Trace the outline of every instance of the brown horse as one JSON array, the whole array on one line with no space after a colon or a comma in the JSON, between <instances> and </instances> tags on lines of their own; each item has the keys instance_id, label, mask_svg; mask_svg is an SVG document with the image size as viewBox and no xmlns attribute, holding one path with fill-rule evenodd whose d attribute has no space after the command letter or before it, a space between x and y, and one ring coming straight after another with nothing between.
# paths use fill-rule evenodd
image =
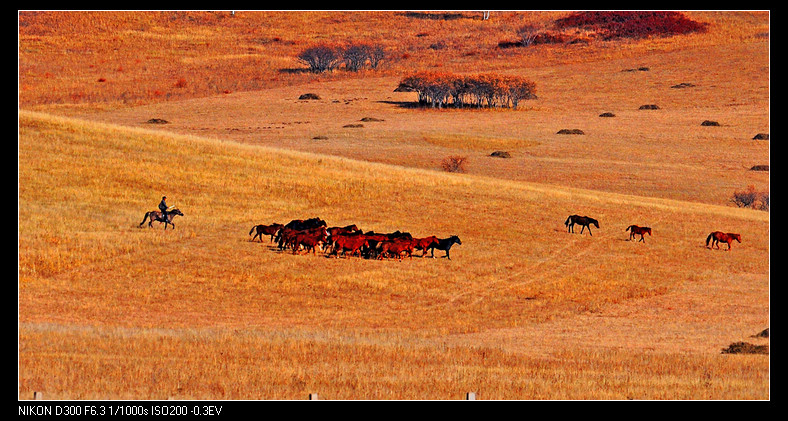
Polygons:
<instances>
[{"instance_id":1,"label":"brown horse","mask_svg":"<svg viewBox=\"0 0 788 421\"><path fill-rule=\"evenodd\" d=\"M262 235L270 235L270 242L272 242L274 238L278 231L284 227L284 225L276 223L269 225L264 225L262 224L253 226L248 234L251 235L256 229L256 235L250 240L253 241L259 237L262 244Z\"/></svg>"},{"instance_id":2,"label":"brown horse","mask_svg":"<svg viewBox=\"0 0 788 421\"><path fill-rule=\"evenodd\" d=\"M728 243L728 250L730 250L732 241L735 240L741 243L741 238L740 234L736 233L725 233L718 231L714 231L707 236L706 243L706 248L713 248L716 244L716 248L719 249L719 242ZM711 247L708 246L711 241Z\"/></svg>"},{"instance_id":3,"label":"brown horse","mask_svg":"<svg viewBox=\"0 0 788 421\"><path fill-rule=\"evenodd\" d=\"M599 224L597 220L588 216L570 215L565 222L569 232L574 232L573 227L575 224L579 224L582 226L581 231L581 235L586 228L588 228L590 236L591 234L592 236L590 226L592 224L599 228Z\"/></svg>"},{"instance_id":4,"label":"brown horse","mask_svg":"<svg viewBox=\"0 0 788 421\"><path fill-rule=\"evenodd\" d=\"M148 227L152 227L152 222L157 221L161 223L165 223L165 230L167 229L167 225L171 225L174 230L176 225L172 222L175 216L185 216L182 212L176 208L171 210L167 212L167 218L163 217L162 212L158 211L154 211L146 212L143 221L139 225L140 227L149 219Z\"/></svg>"},{"instance_id":5,"label":"brown horse","mask_svg":"<svg viewBox=\"0 0 788 421\"><path fill-rule=\"evenodd\" d=\"M651 237L651 227L640 227L636 225L631 225L624 231L630 231L630 240L634 239L635 235L640 235L641 239L637 242L644 242L644 234L648 233Z\"/></svg>"}]
</instances>

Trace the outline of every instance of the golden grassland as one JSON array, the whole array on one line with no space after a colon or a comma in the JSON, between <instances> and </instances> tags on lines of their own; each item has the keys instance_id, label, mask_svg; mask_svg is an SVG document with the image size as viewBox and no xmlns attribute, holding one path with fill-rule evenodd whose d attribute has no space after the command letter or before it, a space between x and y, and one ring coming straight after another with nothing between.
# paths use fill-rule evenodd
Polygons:
<instances>
[{"instance_id":1,"label":"golden grassland","mask_svg":"<svg viewBox=\"0 0 788 421\"><path fill-rule=\"evenodd\" d=\"M516 51L491 48L525 22L546 22L563 12L494 12L490 22L469 17L453 21L414 19L397 12L183 13L172 12L36 13L20 13L19 214L19 399L29 399L36 390L49 399L303 399L311 392L325 399L461 399L471 390L481 399L770 399L769 355L722 355L719 351L733 341L765 342L751 336L769 325L769 212L736 208L728 201L733 191L749 185L768 191L769 174L747 169L769 161L769 142L753 142L752 135L769 130L768 13L692 12L691 17L713 23L709 34L585 46L558 46ZM317 216L334 225L358 224L363 230L411 232L415 236L461 236L450 260L415 257L400 262L290 254L250 240L251 226ZM480 68L533 76L540 98L516 110L422 110L409 107L410 93L392 93L402 73L423 67L475 73ZM383 42L396 59L380 71L315 75L297 71L296 52L316 42L350 40ZM173 230L137 226L164 194L185 213ZM740 232L743 240L731 252L706 249L704 239L713 230ZM575 212L599 218L593 236L567 233L562 221ZM438 163L449 154L469 157L467 174L441 173ZM651 225L655 234L643 243L628 241L628 224ZM555 135L561 128L582 128L585 136ZM643 114L638 105L657 102L663 109ZM497 149L513 152L510 160L486 156ZM318 92L320 101L298 101L303 92ZM719 119L721 127L700 127L703 119ZM695 89L670 89L679 82L694 82ZM451 48L437 50L426 47L439 39ZM144 123L154 117L170 121L162 126ZM621 72L637 66L650 66L649 72ZM352 129L364 116L379 119ZM617 113L615 119L598 118L605 110Z\"/></svg>"},{"instance_id":2,"label":"golden grassland","mask_svg":"<svg viewBox=\"0 0 788 421\"><path fill-rule=\"evenodd\" d=\"M505 360L506 350L489 345L439 352L435 368L421 366L422 355L453 346L442 336L524 326L599 310L610 305L672 292L684 283L719 277L731 280L752 276L763 286L768 274L768 218L764 212L706 205L701 212L692 203L633 197L418 170L164 134L22 113L20 128L20 348L20 397L40 388L55 398L214 398L241 399L298 398L317 386L325 397L347 398L448 399L467 383L455 381L468 369L471 384L497 381L505 367L455 363L454 352L467 359L485 351ZM408 230L417 235L457 233L463 240L452 260L415 258L406 262L335 259L275 252L267 244L249 243L247 231L264 214L274 221L315 214L339 225L350 223L381 231ZM420 374L405 380L399 372L386 388L355 368L344 374L364 383L351 387L306 374L328 363L303 357L302 378L269 368L260 373L241 351L246 341L275 348L274 354L304 347L334 363L333 371L354 366L358 357L364 370L385 370L377 365ZM670 383L660 390L641 384L583 391L576 388L603 374L576 369L577 383L562 384L563 392L545 396L547 385L478 385L491 398L627 398L687 397ZM605 225L594 236L566 235L562 223L567 202L586 202L586 208L610 221L644 218L660 221L659 237L641 247L625 240L625 223ZM169 172L167 188L185 199L177 204L186 214L172 231L136 227L151 198L143 193L160 187L156 173ZM709 252L702 243L710 222L736 227L748 242L732 252ZM125 354L139 360L138 379L108 387L115 375L87 383L91 370L105 370ZM370 350L333 342L347 335L379 344ZM112 336L121 328L146 350L129 350ZM767 357L744 359L724 356L738 370L767 362ZM410 354L406 368L388 358L402 346L405 341ZM565 357L543 356L550 364L512 355L514 359L558 368ZM224 377L225 364L247 372L243 381ZM193 388L196 379L178 379L178 372L201 373L205 385ZM764 396L749 384L732 396ZM84 341L100 341L107 350L95 355ZM279 332L285 343L269 344L264 333ZM671 373L694 382L697 368ZM220 353L205 353L188 345L194 340ZM433 369L449 377L430 388ZM159 328L172 344L162 344L155 333ZM562 369L546 383L563 383ZM620 353L601 353L613 365ZM49 375L35 374L37 365L44 365ZM194 371L195 363L215 368ZM145 386L148 375L158 380Z\"/></svg>"}]
</instances>

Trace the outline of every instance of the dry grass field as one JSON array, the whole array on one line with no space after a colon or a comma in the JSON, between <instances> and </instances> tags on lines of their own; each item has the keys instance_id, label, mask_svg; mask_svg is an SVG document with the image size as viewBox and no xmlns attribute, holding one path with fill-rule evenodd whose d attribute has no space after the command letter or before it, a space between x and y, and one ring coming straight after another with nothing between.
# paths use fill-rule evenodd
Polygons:
<instances>
[{"instance_id":1,"label":"dry grass field","mask_svg":"<svg viewBox=\"0 0 788 421\"><path fill-rule=\"evenodd\" d=\"M769 343L756 335L770 325L770 212L734 206L730 197L749 186L768 193L770 173L749 168L770 162L769 141L752 138L769 130L769 12L686 12L687 17L709 24L707 32L679 36L500 49L525 23L545 26L568 12L494 12L488 21L478 12L463 12L451 19L423 12L222 12L21 12L19 20L18 259L18 398L29 399L38 391L47 399L178 399L247 400L304 399L312 392L324 399L462 400L468 391L485 400L569 399L770 400L770 355L721 353L731 342ZM380 260L280 252L267 240L251 243L250 227L317 216L334 226L354 225L378 232L408 231L417 237L458 235L463 243L435 257ZM516 109L436 109L415 107L416 93L394 91L403 76L417 70L520 75L535 81L538 99L525 101ZM295 58L300 51L318 42L378 42L389 54L379 69L311 74ZM138 225L163 195L184 213L173 230ZM593 215L601 224L592 234L568 233L563 223L569 214ZM717 230L742 234L730 251L706 248L706 235ZM468 158L464 173L442 172L440 162L451 155ZM652 226L644 242L630 241L626 226ZM581 129L582 135L556 134L560 129ZM509 151L511 158L489 157L492 151ZM303 93L316 93L320 99L300 100ZM658 104L658 110L639 110L643 104Z\"/></svg>"}]
</instances>

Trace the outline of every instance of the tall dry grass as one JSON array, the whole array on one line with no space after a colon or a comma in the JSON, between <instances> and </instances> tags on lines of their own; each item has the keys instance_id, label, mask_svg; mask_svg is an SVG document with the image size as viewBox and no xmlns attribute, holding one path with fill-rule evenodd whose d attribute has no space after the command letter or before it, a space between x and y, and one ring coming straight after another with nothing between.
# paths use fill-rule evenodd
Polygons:
<instances>
[{"instance_id":1,"label":"tall dry grass","mask_svg":"<svg viewBox=\"0 0 788 421\"><path fill-rule=\"evenodd\" d=\"M391 335L369 337L350 333L330 333L279 330L275 332L218 331L208 330L164 331L141 329L87 329L72 331L54 326L33 328L22 332L21 397L42 390L46 399L165 399L259 400L306 399L310 393L317 393L320 399L413 400L461 400L471 391L481 400L595 399L599 400L722 399L746 399L768 395L768 356L724 356L636 353L617 351L582 351L539 357L512 354L496 348L448 347Z\"/></svg>"}]
</instances>

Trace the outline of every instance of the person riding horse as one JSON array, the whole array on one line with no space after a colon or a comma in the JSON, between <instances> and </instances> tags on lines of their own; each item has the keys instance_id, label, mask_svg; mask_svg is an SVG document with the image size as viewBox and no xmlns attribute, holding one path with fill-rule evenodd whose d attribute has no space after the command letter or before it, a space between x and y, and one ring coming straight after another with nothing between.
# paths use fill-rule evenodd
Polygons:
<instances>
[{"instance_id":1,"label":"person riding horse","mask_svg":"<svg viewBox=\"0 0 788 421\"><path fill-rule=\"evenodd\" d=\"M167 219L167 213L169 209L169 207L166 202L166 196L163 196L161 201L158 206L158 207L162 214L162 219L166 221Z\"/></svg>"}]
</instances>

